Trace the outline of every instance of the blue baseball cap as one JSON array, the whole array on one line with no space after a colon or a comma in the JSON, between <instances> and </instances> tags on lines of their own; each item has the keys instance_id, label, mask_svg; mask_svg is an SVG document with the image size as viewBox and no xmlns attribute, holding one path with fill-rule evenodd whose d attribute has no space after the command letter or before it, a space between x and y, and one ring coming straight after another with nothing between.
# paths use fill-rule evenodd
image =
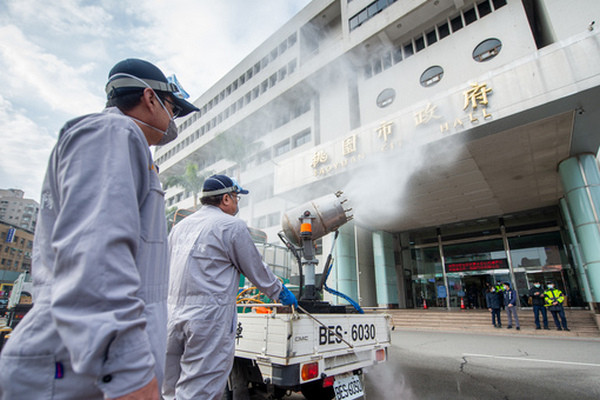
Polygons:
<instances>
[{"instance_id":1,"label":"blue baseball cap","mask_svg":"<svg viewBox=\"0 0 600 400\"><path fill-rule=\"evenodd\" d=\"M154 90L171 94L174 103L182 109L178 116L184 116L195 111L200 111L197 107L185 100L190 96L183 89L174 75L168 78L164 75L160 69L148 61L130 58L119 62L110 70L108 80L105 89L108 100L126 94L132 93L132 89L137 90L149 87Z\"/></svg>"},{"instance_id":2,"label":"blue baseball cap","mask_svg":"<svg viewBox=\"0 0 600 400\"><path fill-rule=\"evenodd\" d=\"M247 194L250 192L242 188L240 184L233 178L229 177L225 175L213 175L204 181L201 196L201 198L214 196L233 192L237 194Z\"/></svg>"}]
</instances>

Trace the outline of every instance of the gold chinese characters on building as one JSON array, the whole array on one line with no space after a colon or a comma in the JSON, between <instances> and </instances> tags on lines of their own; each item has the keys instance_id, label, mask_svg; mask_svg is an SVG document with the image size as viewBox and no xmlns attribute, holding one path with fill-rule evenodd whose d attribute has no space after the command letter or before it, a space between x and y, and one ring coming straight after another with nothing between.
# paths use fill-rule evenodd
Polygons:
<instances>
[{"instance_id":1,"label":"gold chinese characters on building","mask_svg":"<svg viewBox=\"0 0 600 400\"><path fill-rule=\"evenodd\" d=\"M341 156L339 160L331 157L325 149L319 149L313 153L311 164L314 176L322 176L356 162L366 158L365 150L370 154L388 151L402 146L401 136L405 138L418 133L413 129L410 133L401 128L402 117L392 121L383 121L372 131L358 132L344 138L341 143ZM439 132L445 135L453 131L457 132L465 128L466 124L477 125L480 121L492 119L492 114L488 111L489 103L489 96L492 92L492 88L486 83L479 83L475 82L470 84L468 89L462 92L462 110L466 115L453 115L449 118L441 113L438 105L429 103L423 108L413 113L414 124L415 128L428 125L434 121L439 122ZM375 143L381 143L377 146L365 149L359 149L360 139L368 135L374 135ZM372 142L369 137L368 143ZM339 154L338 150L333 153Z\"/></svg>"}]
</instances>

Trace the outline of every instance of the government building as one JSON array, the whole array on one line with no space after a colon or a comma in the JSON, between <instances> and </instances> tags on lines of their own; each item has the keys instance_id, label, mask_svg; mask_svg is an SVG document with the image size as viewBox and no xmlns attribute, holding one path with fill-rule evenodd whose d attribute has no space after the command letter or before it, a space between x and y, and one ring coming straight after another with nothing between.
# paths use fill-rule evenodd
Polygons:
<instances>
[{"instance_id":1,"label":"government building","mask_svg":"<svg viewBox=\"0 0 600 400\"><path fill-rule=\"evenodd\" d=\"M568 307L600 310L600 179L598 152L600 144L600 23L600 2L595 0L314 0L193 102L201 111L179 120L179 139L156 150L155 157L163 183L170 176L182 175L191 163L204 173L223 173L237 178L251 193L241 201L240 219L266 234L266 243L278 248L282 217L290 209L327 194L343 191L355 218L341 227L333 253L334 263L327 284L368 307L454 309L464 305L475 308L484 307L484 289L489 285L508 281L517 291L523 307L528 307L528 291L534 281L553 282L567 295ZM195 196L179 187L169 187L166 193L167 208L193 208ZM318 241L316 250L324 260L334 240L331 233ZM299 269L295 265L287 276L293 280ZM332 296L331 303L344 304L344 300Z\"/></svg>"}]
</instances>

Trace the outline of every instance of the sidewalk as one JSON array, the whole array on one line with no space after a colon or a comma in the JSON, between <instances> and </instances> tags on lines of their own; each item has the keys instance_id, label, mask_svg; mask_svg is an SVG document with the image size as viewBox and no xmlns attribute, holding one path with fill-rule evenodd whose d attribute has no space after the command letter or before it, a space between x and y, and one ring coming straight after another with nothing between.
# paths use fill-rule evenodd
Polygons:
<instances>
[{"instance_id":1,"label":"sidewalk","mask_svg":"<svg viewBox=\"0 0 600 400\"><path fill-rule=\"evenodd\" d=\"M550 313L548 313L548 325L551 330L535 330L533 310L529 309L520 309L518 313L521 330L516 330L514 325L512 329L507 329L507 319L505 311L501 312L502 328L496 328L492 326L490 313L486 310L476 309L461 310L429 309L425 310L419 309L396 309L383 311L391 315L394 328L418 330L459 331L513 335L525 334L543 336L574 337L600 338L600 332L591 312L587 310L565 310L570 331L558 331Z\"/></svg>"}]
</instances>

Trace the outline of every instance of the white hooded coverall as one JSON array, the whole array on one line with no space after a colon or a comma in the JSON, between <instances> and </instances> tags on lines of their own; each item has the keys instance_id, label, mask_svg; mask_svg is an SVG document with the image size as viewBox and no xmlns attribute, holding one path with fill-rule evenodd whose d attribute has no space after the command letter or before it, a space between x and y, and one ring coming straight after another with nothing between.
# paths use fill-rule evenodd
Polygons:
<instances>
[{"instance_id":1,"label":"white hooded coverall","mask_svg":"<svg viewBox=\"0 0 600 400\"><path fill-rule=\"evenodd\" d=\"M177 224L169 235L169 249L171 260L168 305L169 313L167 351L163 396L167 399L187 400L191 399L220 400L233 364L236 326L237 322L236 300L241 272L265 294L272 299L277 299L283 285L263 261L255 245L252 241L246 224L240 219L225 213L218 207L205 205L198 211Z\"/></svg>"},{"instance_id":2,"label":"white hooded coverall","mask_svg":"<svg viewBox=\"0 0 600 400\"><path fill-rule=\"evenodd\" d=\"M118 397L147 385L154 376L162 383L166 337L166 303L168 283L167 235L164 208L164 196L145 136L134 122L113 106L103 112L74 119L65 125L51 154L42 190L41 206L34 239L32 270L34 290L34 305L12 333L0 356L0 400L96 399Z\"/></svg>"}]
</instances>

